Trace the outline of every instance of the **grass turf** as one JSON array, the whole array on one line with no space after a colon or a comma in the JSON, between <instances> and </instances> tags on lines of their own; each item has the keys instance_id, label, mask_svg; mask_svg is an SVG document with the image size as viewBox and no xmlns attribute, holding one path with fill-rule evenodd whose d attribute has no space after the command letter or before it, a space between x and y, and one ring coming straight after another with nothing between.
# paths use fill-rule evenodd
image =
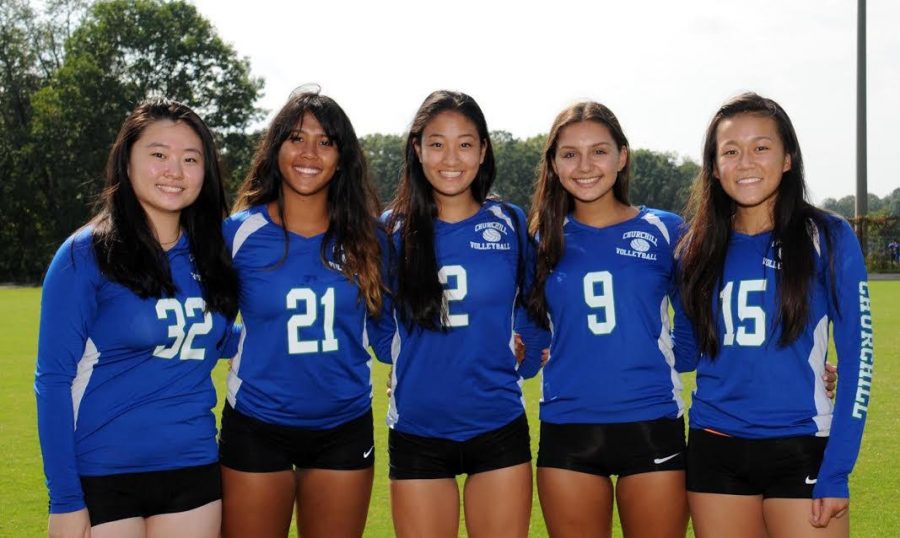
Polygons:
<instances>
[{"instance_id":1,"label":"grass turf","mask_svg":"<svg viewBox=\"0 0 900 538\"><path fill-rule=\"evenodd\" d=\"M47 503L36 431L33 375L39 312L40 290L36 288L0 289L0 435L0 452L3 456L0 473L0 537L34 537L46 535L46 511ZM883 537L900 535L900 512L891 508L900 489L900 445L897 441L900 430L900 363L896 359L900 354L900 281L870 283L875 327L876 369L871 407L861 454L851 480L851 532L852 536ZM383 364L373 366L374 412L376 419L376 475L365 536L378 537L392 536L387 475L386 429L383 425L387 402L384 389L388 370ZM538 379L525 382L528 415L532 433L532 449L536 455L538 433L537 406L540 390ZM535 493L530 536L547 536ZM214 372L217 388L223 388L227 365L223 361ZM693 378L685 376L686 393L692 388ZM622 535L617 523L613 535ZM462 524L460 536L466 535Z\"/></svg>"}]
</instances>

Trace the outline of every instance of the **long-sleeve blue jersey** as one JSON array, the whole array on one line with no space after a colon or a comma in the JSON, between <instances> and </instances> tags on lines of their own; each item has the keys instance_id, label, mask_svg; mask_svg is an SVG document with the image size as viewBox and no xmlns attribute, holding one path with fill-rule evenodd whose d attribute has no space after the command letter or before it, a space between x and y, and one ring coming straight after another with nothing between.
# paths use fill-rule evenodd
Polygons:
<instances>
[{"instance_id":1,"label":"long-sleeve blue jersey","mask_svg":"<svg viewBox=\"0 0 900 538\"><path fill-rule=\"evenodd\" d=\"M571 214L564 224L564 253L544 285L552 331L550 358L543 370L543 389L540 418L551 423L621 423L682 416L684 408L680 394L683 386L675 369L675 349L670 331L669 312L670 296L675 296L674 247L680 235L683 220L675 214L642 207L637 216L619 224L598 228L579 223ZM677 321L682 320L680 301L673 300ZM690 328L683 321L675 329Z\"/></svg>"},{"instance_id":2,"label":"long-sleeve blue jersey","mask_svg":"<svg viewBox=\"0 0 900 538\"><path fill-rule=\"evenodd\" d=\"M339 260L323 262L320 254L323 234L308 238L286 231L272 221L264 204L238 213L225 220L224 233L240 282L240 308L244 332L227 381L227 400L239 412L270 424L317 429L336 427L365 413L371 406L371 362L367 350L372 322L360 297L358 285L341 274Z\"/></svg>"},{"instance_id":3,"label":"long-sleeve blue jersey","mask_svg":"<svg viewBox=\"0 0 900 538\"><path fill-rule=\"evenodd\" d=\"M58 250L48 270L43 287L35 387L37 400L39 432L52 513L71 512L85 507L79 477L174 469L217 462L216 425L212 410L217 400L210 373L220 354L216 346L224 342L227 322L220 314L205 312L205 304L187 239L183 237L168 253L172 277L178 292L172 297L142 299L125 287L104 277L98 267L88 228L70 237Z\"/></svg>"},{"instance_id":4,"label":"long-sleeve blue jersey","mask_svg":"<svg viewBox=\"0 0 900 538\"><path fill-rule=\"evenodd\" d=\"M718 298L715 302L719 351L714 359L702 355L697 364L697 385L690 413L691 427L708 429L743 438L773 438L804 435L829 436L827 446L814 491L814 497L849 497L848 478L858 454L869 402L873 362L872 322L866 271L859 244L849 225L837 217L827 216L835 272L829 273L828 242L821 231L810 225L815 245L815 273L809 288L809 323L797 339L785 347L779 345L778 295L776 276L780 266L770 232L753 235L734 233L730 239ZM835 404L826 395L822 377L829 338L831 323L838 359L839 385ZM836 300L832 293L832 283L836 291Z\"/></svg>"},{"instance_id":5,"label":"long-sleeve blue jersey","mask_svg":"<svg viewBox=\"0 0 900 538\"><path fill-rule=\"evenodd\" d=\"M520 208L488 200L474 216L456 223L435 220L435 250L440 280L444 285L448 313L445 331L427 330L400 322L396 324L390 355L393 362L392 391L387 420L389 427L411 434L462 441L505 425L524 412L520 379L535 374L540 365L540 353L547 343L547 334L523 315L516 315L517 271L521 246L525 269L524 282L527 287L534 256L525 230L525 217ZM513 327L522 334L528 351L526 359L519 368L514 353Z\"/></svg>"}]
</instances>

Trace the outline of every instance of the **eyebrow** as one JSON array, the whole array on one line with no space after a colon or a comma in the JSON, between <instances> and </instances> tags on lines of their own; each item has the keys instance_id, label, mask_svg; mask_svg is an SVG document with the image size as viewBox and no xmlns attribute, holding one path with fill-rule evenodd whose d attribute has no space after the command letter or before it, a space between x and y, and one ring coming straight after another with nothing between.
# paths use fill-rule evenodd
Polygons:
<instances>
[{"instance_id":1,"label":"eyebrow","mask_svg":"<svg viewBox=\"0 0 900 538\"><path fill-rule=\"evenodd\" d=\"M439 137L444 138L447 136L441 133L431 133L433 134L429 134L426 138L430 138ZM467 133L465 133L460 135L457 137L459 138L467 137L472 138L477 138L477 136L473 134Z\"/></svg>"},{"instance_id":2,"label":"eyebrow","mask_svg":"<svg viewBox=\"0 0 900 538\"><path fill-rule=\"evenodd\" d=\"M750 139L750 141L755 142L759 141L764 140L771 142L775 142L775 139L769 136L765 135L760 135L762 136L757 136ZM736 140L727 139L720 142L719 141L719 145L737 144Z\"/></svg>"},{"instance_id":3,"label":"eyebrow","mask_svg":"<svg viewBox=\"0 0 900 538\"><path fill-rule=\"evenodd\" d=\"M155 148L159 147L160 148L171 149L171 146L167 144L159 142L151 142L144 147L151 148ZM185 149L185 151L197 153L202 154L201 150L194 148L190 147Z\"/></svg>"},{"instance_id":4,"label":"eyebrow","mask_svg":"<svg viewBox=\"0 0 900 538\"><path fill-rule=\"evenodd\" d=\"M601 146L614 147L615 144L605 141L601 141L587 146L593 148ZM580 146L569 144L571 145L562 145L557 149L576 149Z\"/></svg>"}]
</instances>

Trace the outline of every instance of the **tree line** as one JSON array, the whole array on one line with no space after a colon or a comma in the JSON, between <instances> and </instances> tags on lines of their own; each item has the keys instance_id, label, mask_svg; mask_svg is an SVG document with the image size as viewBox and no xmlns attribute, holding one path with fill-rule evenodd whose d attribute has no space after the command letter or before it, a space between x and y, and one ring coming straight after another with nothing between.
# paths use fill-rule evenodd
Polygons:
<instances>
[{"instance_id":1,"label":"tree line","mask_svg":"<svg viewBox=\"0 0 900 538\"><path fill-rule=\"evenodd\" d=\"M220 39L209 22L185 1L141 0L47 0L40 11L26 0L4 0L0 7L0 178L0 282L37 283L59 244L90 217L93 202L102 188L105 159L119 126L136 103L147 96L162 95L188 104L204 118L216 135L226 175L226 185L233 195L245 175L261 132L250 130L265 114L255 105L263 87L262 79L252 76L249 61ZM700 168L696 162L673 154L636 148L632 153L631 202L681 213L687 199L690 184ZM505 131L491 132L497 166L496 195L528 209L545 135L520 139ZM382 203L392 198L402 163L405 137L398 134L371 134L360 138ZM898 189L891 200L880 205L870 198L869 208L886 207L896 216L898 208ZM843 214L846 198L834 202L834 210Z\"/></svg>"}]
</instances>

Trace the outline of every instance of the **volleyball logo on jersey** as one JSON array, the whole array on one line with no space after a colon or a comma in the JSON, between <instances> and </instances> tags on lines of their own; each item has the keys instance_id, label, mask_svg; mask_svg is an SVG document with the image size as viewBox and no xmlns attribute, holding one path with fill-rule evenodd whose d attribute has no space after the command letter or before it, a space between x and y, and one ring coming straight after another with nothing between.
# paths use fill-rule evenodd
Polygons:
<instances>
[{"instance_id":1,"label":"volleyball logo on jersey","mask_svg":"<svg viewBox=\"0 0 900 538\"><path fill-rule=\"evenodd\" d=\"M507 251L511 249L511 243L509 240L509 227L501 222L492 221L476 223L474 230L478 237L478 240L470 240L469 244L471 249L478 250L492 250Z\"/></svg>"},{"instance_id":2,"label":"volleyball logo on jersey","mask_svg":"<svg viewBox=\"0 0 900 538\"><path fill-rule=\"evenodd\" d=\"M770 250L774 252L774 259L767 256L763 256L762 263L765 266L777 270L781 270L781 246L774 241L770 245Z\"/></svg>"},{"instance_id":3,"label":"volleyball logo on jersey","mask_svg":"<svg viewBox=\"0 0 900 538\"><path fill-rule=\"evenodd\" d=\"M651 251L658 246L658 240L652 233L636 230L623 233L622 239L624 246L616 247L616 254L623 256L631 257L653 261L657 260L657 254Z\"/></svg>"}]
</instances>

